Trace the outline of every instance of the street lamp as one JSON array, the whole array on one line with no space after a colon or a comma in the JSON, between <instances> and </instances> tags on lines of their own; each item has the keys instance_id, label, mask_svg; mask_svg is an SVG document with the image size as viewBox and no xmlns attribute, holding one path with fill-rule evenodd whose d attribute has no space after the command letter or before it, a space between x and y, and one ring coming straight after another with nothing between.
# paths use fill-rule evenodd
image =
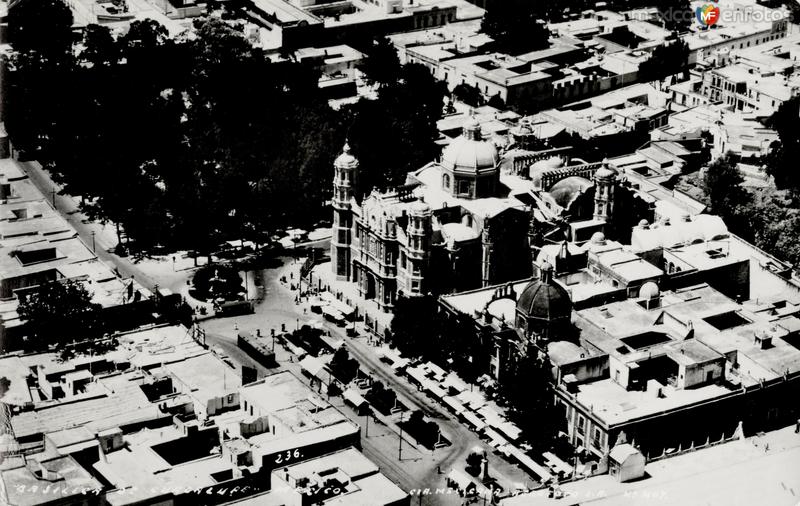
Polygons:
<instances>
[{"instance_id":1,"label":"street lamp","mask_svg":"<svg viewBox=\"0 0 800 506\"><path fill-rule=\"evenodd\" d=\"M96 252L95 243L95 239L96 231L92 230L94 231L91 231L92 243L92 250L94 254Z\"/></svg>"}]
</instances>

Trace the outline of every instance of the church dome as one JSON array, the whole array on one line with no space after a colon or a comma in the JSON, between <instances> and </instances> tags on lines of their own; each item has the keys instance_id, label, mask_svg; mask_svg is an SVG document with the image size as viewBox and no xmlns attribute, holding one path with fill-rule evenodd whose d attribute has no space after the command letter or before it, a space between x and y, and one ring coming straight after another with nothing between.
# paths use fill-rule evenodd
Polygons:
<instances>
[{"instance_id":1,"label":"church dome","mask_svg":"<svg viewBox=\"0 0 800 506\"><path fill-rule=\"evenodd\" d=\"M518 299L516 308L518 313L523 317L550 321L567 318L571 316L572 305L570 297L565 288L553 280L553 266L546 261L541 267L541 277L530 282L523 290Z\"/></svg>"},{"instance_id":2,"label":"church dome","mask_svg":"<svg viewBox=\"0 0 800 506\"><path fill-rule=\"evenodd\" d=\"M462 135L455 139L444 149L441 159L442 166L452 171L473 174L487 172L496 170L499 162L498 150L492 142L483 140L479 124L472 118L464 127Z\"/></svg>"},{"instance_id":3,"label":"church dome","mask_svg":"<svg viewBox=\"0 0 800 506\"><path fill-rule=\"evenodd\" d=\"M588 189L593 186L593 183L585 178L578 176L572 176L561 180L556 183L550 188L549 193L556 203L562 208L566 209L575 199L578 195L583 193Z\"/></svg>"},{"instance_id":4,"label":"church dome","mask_svg":"<svg viewBox=\"0 0 800 506\"><path fill-rule=\"evenodd\" d=\"M660 290L658 286L655 282L650 281L645 283L640 287L639 292L639 297L646 300L651 300L660 297Z\"/></svg>"},{"instance_id":5,"label":"church dome","mask_svg":"<svg viewBox=\"0 0 800 506\"><path fill-rule=\"evenodd\" d=\"M604 165L604 166L597 170L594 175L594 179L610 179L616 177L617 173L616 170L613 169Z\"/></svg>"},{"instance_id":6,"label":"church dome","mask_svg":"<svg viewBox=\"0 0 800 506\"><path fill-rule=\"evenodd\" d=\"M349 143L345 142L342 153L337 157L334 163L335 166L341 168L354 168L358 166L358 160L352 155L351 150Z\"/></svg>"}]
</instances>

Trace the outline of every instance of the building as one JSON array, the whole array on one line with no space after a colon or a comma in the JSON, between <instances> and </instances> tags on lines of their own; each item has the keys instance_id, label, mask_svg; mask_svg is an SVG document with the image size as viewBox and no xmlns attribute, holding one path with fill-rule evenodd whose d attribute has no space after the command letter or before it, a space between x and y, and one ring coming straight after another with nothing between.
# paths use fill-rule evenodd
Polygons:
<instances>
[{"instance_id":1,"label":"building","mask_svg":"<svg viewBox=\"0 0 800 506\"><path fill-rule=\"evenodd\" d=\"M701 62L720 49L740 50L764 44L788 37L790 26L790 16L788 11L782 7L772 8L754 1L739 2L731 0L723 0L717 4L724 16L709 30L697 25L691 26L691 32L683 37L690 49L689 60L690 64Z\"/></svg>"},{"instance_id":2,"label":"building","mask_svg":"<svg viewBox=\"0 0 800 506\"><path fill-rule=\"evenodd\" d=\"M621 482L626 482L638 479L644 477L646 460L639 450L627 443L615 445L609 454L608 458L609 474L617 479Z\"/></svg>"},{"instance_id":3,"label":"building","mask_svg":"<svg viewBox=\"0 0 800 506\"><path fill-rule=\"evenodd\" d=\"M405 3L400 0L382 0L327 2L316 0L252 0L250 6L256 22L270 33L269 38L281 40L277 47L295 48L313 45L328 45L345 40L379 36L391 33L441 26L462 19L480 18L484 11L469 4L464 0L423 0L412 3Z\"/></svg>"},{"instance_id":4,"label":"building","mask_svg":"<svg viewBox=\"0 0 800 506\"><path fill-rule=\"evenodd\" d=\"M0 352L18 348L20 339L24 334L24 323L16 312L20 298L36 290L39 285L50 281L69 280L81 282L92 295L93 302L100 304L108 315L114 314L113 324L124 326L129 323L152 319L153 307L150 292L133 279L121 279L115 272L96 257L91 247L80 238L74 228L53 209L48 200L33 184L12 159L0 159L0 282Z\"/></svg>"},{"instance_id":5,"label":"building","mask_svg":"<svg viewBox=\"0 0 800 506\"><path fill-rule=\"evenodd\" d=\"M117 336L119 348L62 362L56 352L2 357L0 365L11 384L2 409L8 408L15 443L28 460L27 466L5 462L0 465L0 483L72 483L98 492L88 495L63 491L60 504L109 504L117 506L139 504L196 504L197 494L217 496L218 503L268 491L273 470L351 448L347 460L362 459L357 470L346 474L352 480L341 494L373 492L380 487L389 505L408 496L388 487L389 482L354 449L360 446L360 428L289 372L279 372L243 386L238 371L194 340L192 333L181 326L157 327ZM29 493L27 501L10 504L38 504ZM22 498L14 488L14 499Z\"/></svg>"},{"instance_id":6,"label":"building","mask_svg":"<svg viewBox=\"0 0 800 506\"><path fill-rule=\"evenodd\" d=\"M640 219L651 217L650 204L637 197L637 192L604 163L569 162L568 158L551 150L542 152L513 151L514 162L501 164L501 154L492 142L484 139L480 125L472 119L464 125L462 134L444 149L440 160L409 174L405 186L384 192L374 191L363 199L357 195L358 162L347 146L334 163L333 234L331 245L331 266L337 281L355 283L361 298L375 301L379 309L389 312L400 294L409 296L467 290L513 280L531 265L531 240L537 249L548 241L567 239L584 242L595 232L604 231L612 236L619 230L627 230Z\"/></svg>"},{"instance_id":7,"label":"building","mask_svg":"<svg viewBox=\"0 0 800 506\"><path fill-rule=\"evenodd\" d=\"M377 466L354 448L349 448L322 456L312 460L277 469L272 472L273 494L287 506L358 504L381 506L406 506L410 504L410 496L382 474Z\"/></svg>"},{"instance_id":8,"label":"building","mask_svg":"<svg viewBox=\"0 0 800 506\"><path fill-rule=\"evenodd\" d=\"M102 484L70 456L58 456L43 456L26 460L18 458L5 462L0 469L0 501L9 506L25 506L44 505L75 506L99 503L98 497L102 489Z\"/></svg>"}]
</instances>

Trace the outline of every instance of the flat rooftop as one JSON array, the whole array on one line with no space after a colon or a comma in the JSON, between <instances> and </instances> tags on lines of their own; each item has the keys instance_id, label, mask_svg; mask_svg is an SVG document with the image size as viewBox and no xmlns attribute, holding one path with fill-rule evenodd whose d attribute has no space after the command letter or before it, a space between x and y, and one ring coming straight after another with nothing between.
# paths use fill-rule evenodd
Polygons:
<instances>
[{"instance_id":1,"label":"flat rooftop","mask_svg":"<svg viewBox=\"0 0 800 506\"><path fill-rule=\"evenodd\" d=\"M717 385L708 385L691 389L675 389L665 385L662 389L664 397L656 397L652 392L632 390L628 391L610 378L579 385L576 397L579 403L590 409L592 413L600 418L609 425L621 423L634 419L670 410L698 402L710 400L732 393L730 389Z\"/></svg>"},{"instance_id":2,"label":"flat rooftop","mask_svg":"<svg viewBox=\"0 0 800 506\"><path fill-rule=\"evenodd\" d=\"M70 456L58 456L31 464L34 469L39 465L59 477L59 481L54 482L41 478L24 465L10 469L0 470L0 479L11 506L32 506L52 501L63 501L68 504L72 501L84 502L78 498L83 496L82 490L86 490L90 497L94 495L89 491L102 489L102 484Z\"/></svg>"},{"instance_id":3,"label":"flat rooftop","mask_svg":"<svg viewBox=\"0 0 800 506\"><path fill-rule=\"evenodd\" d=\"M178 381L192 390L191 395L206 403L211 398L224 396L228 394L237 392L242 382L236 370L230 367L211 352L164 365L163 370L168 372L175 377Z\"/></svg>"},{"instance_id":4,"label":"flat rooftop","mask_svg":"<svg viewBox=\"0 0 800 506\"><path fill-rule=\"evenodd\" d=\"M647 504L674 506L707 503L733 505L767 504L773 506L796 506L797 492L800 488L800 451L799 440L792 427L760 436L732 442L649 463L645 467L647 478L623 484L607 474L576 481L559 486L566 496L560 499L547 498L549 490L545 489L503 500L501 506L573 506L579 504L589 504L601 506L621 506ZM770 451L763 450L768 443Z\"/></svg>"},{"instance_id":5,"label":"flat rooftop","mask_svg":"<svg viewBox=\"0 0 800 506\"><path fill-rule=\"evenodd\" d=\"M134 423L155 419L161 416L157 406L151 404L138 386L134 384L123 384L115 392L100 396L43 406L30 411L23 412L11 418L12 425L18 438L53 432L80 425L86 425L92 430L98 431Z\"/></svg>"},{"instance_id":6,"label":"flat rooftop","mask_svg":"<svg viewBox=\"0 0 800 506\"><path fill-rule=\"evenodd\" d=\"M346 485L341 487L342 493L324 500L321 504L330 505L344 505L391 504L406 499L409 495L379 472L379 468L360 452L353 448L349 448L344 450L329 454L279 470L273 471L273 475L283 479L284 472L288 475L290 484L304 478L310 479L311 483L323 483L329 477L339 475L340 481L347 481ZM281 490L276 488L275 493L280 494Z\"/></svg>"}]
</instances>

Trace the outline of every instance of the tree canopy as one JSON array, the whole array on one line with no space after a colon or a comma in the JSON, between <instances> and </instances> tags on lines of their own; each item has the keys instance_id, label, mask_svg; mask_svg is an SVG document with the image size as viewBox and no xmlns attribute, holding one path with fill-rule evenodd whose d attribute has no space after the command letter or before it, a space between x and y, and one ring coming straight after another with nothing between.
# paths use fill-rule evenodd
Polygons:
<instances>
[{"instance_id":1,"label":"tree canopy","mask_svg":"<svg viewBox=\"0 0 800 506\"><path fill-rule=\"evenodd\" d=\"M800 97L795 97L783 103L767 122L767 125L776 130L779 136L779 141L772 146L772 151L766 161L766 170L774 179L776 186L781 189L787 189L796 193L800 190L800 174L796 171L797 163L800 158L800 131L797 127L797 122L800 115Z\"/></svg>"},{"instance_id":2,"label":"tree canopy","mask_svg":"<svg viewBox=\"0 0 800 506\"><path fill-rule=\"evenodd\" d=\"M391 324L392 342L401 352L410 357L420 357L457 373L464 381L473 382L488 369L487 353L472 319L467 315L444 315L439 313L437 299L429 295L421 297L399 297L395 304L394 316Z\"/></svg>"},{"instance_id":3,"label":"tree canopy","mask_svg":"<svg viewBox=\"0 0 800 506\"><path fill-rule=\"evenodd\" d=\"M688 45L681 39L670 41L663 45L656 47L649 58L641 63L638 72L639 81L647 82L660 80L668 76L682 72L686 70L688 63L689 52Z\"/></svg>"},{"instance_id":4,"label":"tree canopy","mask_svg":"<svg viewBox=\"0 0 800 506\"><path fill-rule=\"evenodd\" d=\"M498 50L511 54L519 54L549 47L549 31L545 22L549 19L547 10L550 2L526 0L495 0L487 4L481 27L482 31L494 39Z\"/></svg>"},{"instance_id":5,"label":"tree canopy","mask_svg":"<svg viewBox=\"0 0 800 506\"><path fill-rule=\"evenodd\" d=\"M401 66L397 51L389 39L385 37L381 37L374 40L365 50L365 58L358 68L363 72L367 81L381 86L390 85L397 82L400 78Z\"/></svg>"},{"instance_id":6,"label":"tree canopy","mask_svg":"<svg viewBox=\"0 0 800 506\"><path fill-rule=\"evenodd\" d=\"M403 184L406 172L419 167L436 157L436 120L441 116L445 89L422 65L399 65L393 52L391 62L382 61L393 49L386 39L377 41L367 66L380 87L377 100L363 100L341 111L333 111L318 86L319 72L310 63L274 62L247 40L240 25L216 18L196 20L193 37L171 38L163 26L153 20L133 21L127 34L116 38L105 26L89 25L78 40L60 36L58 27L72 26L62 0L33 0L23 5L37 5L49 11L33 23L27 10L13 10L39 37L17 34L10 66L7 128L16 148L42 163L69 194L83 197L83 209L91 218L115 223L130 247L145 251L156 246L210 253L224 240L247 239L261 245L273 230L290 226L309 226L328 214L334 161L349 134L355 153L362 158L364 188ZM41 43L54 32L55 40ZM53 57L40 58L42 51Z\"/></svg>"},{"instance_id":7,"label":"tree canopy","mask_svg":"<svg viewBox=\"0 0 800 506\"><path fill-rule=\"evenodd\" d=\"M40 286L37 290L22 297L17 310L20 318L26 322L29 339L27 347L31 349L42 349L52 344L59 345L98 336L103 331L100 327L98 317L100 306L91 301L91 296L82 283L70 280L64 281L51 281Z\"/></svg>"},{"instance_id":8,"label":"tree canopy","mask_svg":"<svg viewBox=\"0 0 800 506\"><path fill-rule=\"evenodd\" d=\"M500 392L511 405L511 417L523 432L524 437L535 447L535 451L541 452L549 450L555 442L560 431L565 429L566 419L563 412L555 402L555 398L552 388L552 365L546 355L539 356L535 349L531 348L519 356L506 361L500 380Z\"/></svg>"}]
</instances>

